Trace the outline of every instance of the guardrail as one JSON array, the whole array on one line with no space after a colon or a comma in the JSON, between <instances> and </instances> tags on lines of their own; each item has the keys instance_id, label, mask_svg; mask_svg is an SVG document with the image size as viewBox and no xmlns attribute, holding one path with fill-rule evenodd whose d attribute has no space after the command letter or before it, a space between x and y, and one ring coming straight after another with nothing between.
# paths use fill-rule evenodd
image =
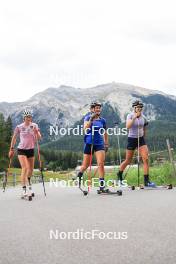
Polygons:
<instances>
[{"instance_id":1,"label":"guardrail","mask_svg":"<svg viewBox=\"0 0 176 264\"><path fill-rule=\"evenodd\" d=\"M7 179L7 184L10 186L16 187L15 186L20 184L20 174L14 173L9 173ZM33 175L31 179L32 181L32 183L40 183L42 182L41 175ZM2 187L4 182L6 181L6 172L0 172L0 186Z\"/></svg>"}]
</instances>

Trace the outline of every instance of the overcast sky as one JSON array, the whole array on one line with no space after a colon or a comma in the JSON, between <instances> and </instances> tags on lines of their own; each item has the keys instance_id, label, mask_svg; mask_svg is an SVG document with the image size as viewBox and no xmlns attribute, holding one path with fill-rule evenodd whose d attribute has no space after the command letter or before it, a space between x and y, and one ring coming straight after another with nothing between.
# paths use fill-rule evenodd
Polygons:
<instances>
[{"instance_id":1,"label":"overcast sky","mask_svg":"<svg viewBox=\"0 0 176 264\"><path fill-rule=\"evenodd\" d=\"M11 102L24 100L38 92L50 87L57 87L62 84L83 88L114 81L137 85L152 89L161 90L171 94L176 94L176 4L170 0L91 0L32 0L28 1L20 0L6 0L1 2L0 14L0 101L7 101Z\"/></svg>"}]
</instances>

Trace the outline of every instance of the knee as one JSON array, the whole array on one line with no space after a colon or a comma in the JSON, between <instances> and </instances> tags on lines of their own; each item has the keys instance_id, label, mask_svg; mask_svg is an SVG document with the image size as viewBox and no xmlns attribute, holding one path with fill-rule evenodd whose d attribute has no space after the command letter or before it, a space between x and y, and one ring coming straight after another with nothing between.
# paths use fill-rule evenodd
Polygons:
<instances>
[{"instance_id":1,"label":"knee","mask_svg":"<svg viewBox=\"0 0 176 264\"><path fill-rule=\"evenodd\" d=\"M25 174L26 174L28 170L27 167L22 167L22 173Z\"/></svg>"},{"instance_id":2,"label":"knee","mask_svg":"<svg viewBox=\"0 0 176 264\"><path fill-rule=\"evenodd\" d=\"M142 157L143 163L148 164L149 162L149 161L148 157L143 157L143 159Z\"/></svg>"},{"instance_id":3,"label":"knee","mask_svg":"<svg viewBox=\"0 0 176 264\"><path fill-rule=\"evenodd\" d=\"M33 171L34 170L30 168L29 170L28 168L28 175L31 176L32 176Z\"/></svg>"},{"instance_id":4,"label":"knee","mask_svg":"<svg viewBox=\"0 0 176 264\"><path fill-rule=\"evenodd\" d=\"M98 167L102 169L104 168L104 162L98 162Z\"/></svg>"}]
</instances>

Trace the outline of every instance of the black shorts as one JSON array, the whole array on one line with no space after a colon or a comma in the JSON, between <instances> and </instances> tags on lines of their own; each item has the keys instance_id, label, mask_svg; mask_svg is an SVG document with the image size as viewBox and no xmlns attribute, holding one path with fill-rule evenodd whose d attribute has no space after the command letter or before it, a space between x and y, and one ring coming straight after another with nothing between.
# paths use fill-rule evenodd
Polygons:
<instances>
[{"instance_id":1,"label":"black shorts","mask_svg":"<svg viewBox=\"0 0 176 264\"><path fill-rule=\"evenodd\" d=\"M34 149L17 149L17 154L19 155L23 155L27 157L28 158L34 157Z\"/></svg>"},{"instance_id":2,"label":"black shorts","mask_svg":"<svg viewBox=\"0 0 176 264\"><path fill-rule=\"evenodd\" d=\"M105 150L104 145L93 145L93 146L92 153L102 150ZM85 144L84 149L84 154L86 154L90 155L91 153L91 147L92 145L90 144Z\"/></svg>"},{"instance_id":3,"label":"black shorts","mask_svg":"<svg viewBox=\"0 0 176 264\"><path fill-rule=\"evenodd\" d=\"M138 138L136 138L128 137L127 151L128 150L136 150L134 149L138 148ZM142 147L140 146L146 145L144 137L140 137L139 140L139 147Z\"/></svg>"}]
</instances>

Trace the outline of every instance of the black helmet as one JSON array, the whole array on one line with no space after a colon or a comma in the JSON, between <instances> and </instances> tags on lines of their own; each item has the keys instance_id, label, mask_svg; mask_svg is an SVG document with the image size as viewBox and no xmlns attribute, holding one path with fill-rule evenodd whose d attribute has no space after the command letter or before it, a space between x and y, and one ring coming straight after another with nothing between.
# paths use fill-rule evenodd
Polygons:
<instances>
[{"instance_id":1,"label":"black helmet","mask_svg":"<svg viewBox=\"0 0 176 264\"><path fill-rule=\"evenodd\" d=\"M102 104L99 102L95 102L94 104L94 108L95 106L99 106L102 107Z\"/></svg>"},{"instance_id":2,"label":"black helmet","mask_svg":"<svg viewBox=\"0 0 176 264\"><path fill-rule=\"evenodd\" d=\"M90 108L94 108L95 106L95 102L91 102L90 104Z\"/></svg>"},{"instance_id":3,"label":"black helmet","mask_svg":"<svg viewBox=\"0 0 176 264\"><path fill-rule=\"evenodd\" d=\"M144 106L142 102L138 100L137 100L133 102L132 107L135 107L140 106L142 109L143 107Z\"/></svg>"}]
</instances>

